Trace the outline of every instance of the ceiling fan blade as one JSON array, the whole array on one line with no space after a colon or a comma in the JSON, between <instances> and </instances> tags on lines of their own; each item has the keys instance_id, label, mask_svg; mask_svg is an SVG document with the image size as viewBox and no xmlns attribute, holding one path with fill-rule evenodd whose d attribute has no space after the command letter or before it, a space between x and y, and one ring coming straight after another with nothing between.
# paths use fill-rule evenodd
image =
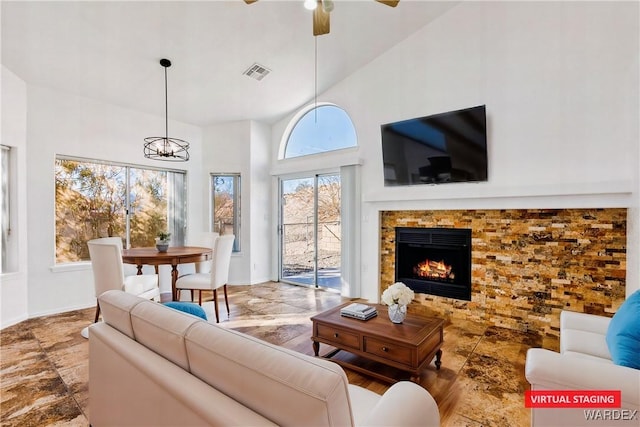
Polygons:
<instances>
[{"instance_id":1,"label":"ceiling fan blade","mask_svg":"<svg viewBox=\"0 0 640 427\"><path fill-rule=\"evenodd\" d=\"M316 36L330 33L330 14L323 9L322 4L322 0L317 0L317 7L313 11L313 35Z\"/></svg>"},{"instance_id":2,"label":"ceiling fan blade","mask_svg":"<svg viewBox=\"0 0 640 427\"><path fill-rule=\"evenodd\" d=\"M259 0L245 0L243 1L247 4L251 4L256 2Z\"/></svg>"},{"instance_id":3,"label":"ceiling fan blade","mask_svg":"<svg viewBox=\"0 0 640 427\"><path fill-rule=\"evenodd\" d=\"M392 7L396 7L400 0L375 0L378 2L386 5Z\"/></svg>"}]
</instances>

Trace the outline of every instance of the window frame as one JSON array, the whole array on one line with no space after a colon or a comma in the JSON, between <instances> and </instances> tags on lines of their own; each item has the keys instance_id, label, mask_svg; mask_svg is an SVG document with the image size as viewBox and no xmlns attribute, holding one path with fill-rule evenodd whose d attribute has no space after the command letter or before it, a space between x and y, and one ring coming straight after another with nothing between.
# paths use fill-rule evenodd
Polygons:
<instances>
[{"instance_id":1,"label":"window frame","mask_svg":"<svg viewBox=\"0 0 640 427\"><path fill-rule=\"evenodd\" d=\"M11 146L0 144L0 149L1 153L0 158L1 167L0 188L1 217L0 231L1 235L0 248L1 255L0 266L0 274L11 273L17 271L16 261L12 255L11 249L13 236L12 235L13 216L14 178L14 167L13 162L14 150Z\"/></svg>"},{"instance_id":2,"label":"window frame","mask_svg":"<svg viewBox=\"0 0 640 427\"><path fill-rule=\"evenodd\" d=\"M69 161L125 169L126 192L124 210L124 227L125 239L124 246L129 248L131 237L130 222L134 214L131 210L130 204L131 200L131 192L132 188L130 183L131 169L150 171L154 171L178 174L182 175L182 186L184 191L176 192L175 189L167 188L167 196L172 193L176 193L181 194L179 202L182 206L181 212L177 215L167 217L167 228L173 233L172 238L173 245L184 245L187 232L187 222L188 208L186 192L187 192L187 171L179 169L167 168L105 160L62 155L56 155L54 162L54 169L58 167L58 161ZM54 221L54 265L57 267L76 264L85 263L90 260L66 261L59 261L57 254L58 227L56 221ZM167 200L167 210L171 204L173 210L180 206L174 200ZM54 218L56 217L57 211L57 197L54 195ZM54 182L54 193L57 191L56 186ZM174 231L176 227L183 230ZM54 181L57 178L54 172Z\"/></svg>"},{"instance_id":3,"label":"window frame","mask_svg":"<svg viewBox=\"0 0 640 427\"><path fill-rule=\"evenodd\" d=\"M217 220L215 216L216 208L215 204L216 184L216 178L233 178L233 233L235 237L233 249L233 253L240 253L242 248L241 243L241 184L242 182L241 173L227 173L215 172L210 174L210 219L210 227L212 231L219 232L219 227L216 227Z\"/></svg>"},{"instance_id":4,"label":"window frame","mask_svg":"<svg viewBox=\"0 0 640 427\"><path fill-rule=\"evenodd\" d=\"M278 156L278 160L292 160L333 153L349 150L358 149L358 140L355 126L351 117L345 109L333 103L325 102L311 104L303 108L295 114L293 118L289 122L282 137L279 148ZM329 149L317 152L292 156L287 156L287 150L288 146L291 141L291 136L298 125L307 115L312 114L319 109L326 107L332 107L344 113L350 124L354 135L353 145Z\"/></svg>"}]
</instances>

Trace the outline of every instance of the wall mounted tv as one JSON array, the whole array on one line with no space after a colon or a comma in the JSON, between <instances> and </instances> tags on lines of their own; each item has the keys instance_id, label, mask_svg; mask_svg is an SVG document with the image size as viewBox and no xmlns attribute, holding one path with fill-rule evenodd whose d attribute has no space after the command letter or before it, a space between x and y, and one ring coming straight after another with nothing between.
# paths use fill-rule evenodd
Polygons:
<instances>
[{"instance_id":1,"label":"wall mounted tv","mask_svg":"<svg viewBox=\"0 0 640 427\"><path fill-rule=\"evenodd\" d=\"M385 186L393 186L463 182L487 181L487 163L486 112L485 105L474 107L381 125Z\"/></svg>"}]
</instances>

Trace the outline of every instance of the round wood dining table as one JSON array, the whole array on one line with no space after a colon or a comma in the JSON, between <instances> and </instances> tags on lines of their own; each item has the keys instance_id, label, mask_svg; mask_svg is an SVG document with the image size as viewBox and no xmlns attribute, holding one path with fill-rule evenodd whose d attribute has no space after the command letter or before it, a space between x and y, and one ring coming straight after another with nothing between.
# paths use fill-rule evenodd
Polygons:
<instances>
[{"instance_id":1,"label":"round wood dining table","mask_svg":"<svg viewBox=\"0 0 640 427\"><path fill-rule=\"evenodd\" d=\"M149 247L125 249L122 252L122 257L123 263L132 264L137 265L137 274L142 275L142 265L154 265L157 274L159 265L171 265L172 300L177 300L176 289L176 283L178 276L177 265L182 264L206 261L212 259L212 249L206 247L185 246L181 247L169 247L167 252L160 252L154 247Z\"/></svg>"}]
</instances>

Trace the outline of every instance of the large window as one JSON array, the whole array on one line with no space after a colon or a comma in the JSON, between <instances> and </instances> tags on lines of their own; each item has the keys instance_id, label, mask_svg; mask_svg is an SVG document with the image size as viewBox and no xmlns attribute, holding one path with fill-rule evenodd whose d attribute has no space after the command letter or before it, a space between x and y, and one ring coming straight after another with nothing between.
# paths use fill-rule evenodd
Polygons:
<instances>
[{"instance_id":1,"label":"large window","mask_svg":"<svg viewBox=\"0 0 640 427\"><path fill-rule=\"evenodd\" d=\"M212 230L221 234L235 234L235 239L233 252L240 252L240 174L233 174L211 174L212 200Z\"/></svg>"},{"instance_id":2,"label":"large window","mask_svg":"<svg viewBox=\"0 0 640 427\"><path fill-rule=\"evenodd\" d=\"M145 168L121 164L63 158L57 158L56 163L55 179L56 193L56 263L63 263L90 260L86 241L101 237L121 236L126 247L147 247L154 246L157 233L164 230L170 231L172 245L183 245L186 225L186 186L185 173L181 171Z\"/></svg>"},{"instance_id":3,"label":"large window","mask_svg":"<svg viewBox=\"0 0 640 427\"><path fill-rule=\"evenodd\" d=\"M357 146L357 139L353 124L347 113L342 109L332 104L324 104L301 112L301 116L295 121L288 135L285 149L280 158L291 158L337 150Z\"/></svg>"},{"instance_id":4,"label":"large window","mask_svg":"<svg viewBox=\"0 0 640 427\"><path fill-rule=\"evenodd\" d=\"M359 296L359 282L358 278L360 249L359 245L360 187L359 163L352 155L357 152L357 140L355 126L346 111L334 104L313 104L300 110L288 124L280 144L278 154L279 166L282 170L279 202L280 216L279 229L280 245L279 249L280 279L294 283L309 284L340 290L344 296ZM285 173L290 164L292 174ZM314 156L319 160L323 157L321 163L316 164ZM334 173L327 174L332 168Z\"/></svg>"}]
</instances>

